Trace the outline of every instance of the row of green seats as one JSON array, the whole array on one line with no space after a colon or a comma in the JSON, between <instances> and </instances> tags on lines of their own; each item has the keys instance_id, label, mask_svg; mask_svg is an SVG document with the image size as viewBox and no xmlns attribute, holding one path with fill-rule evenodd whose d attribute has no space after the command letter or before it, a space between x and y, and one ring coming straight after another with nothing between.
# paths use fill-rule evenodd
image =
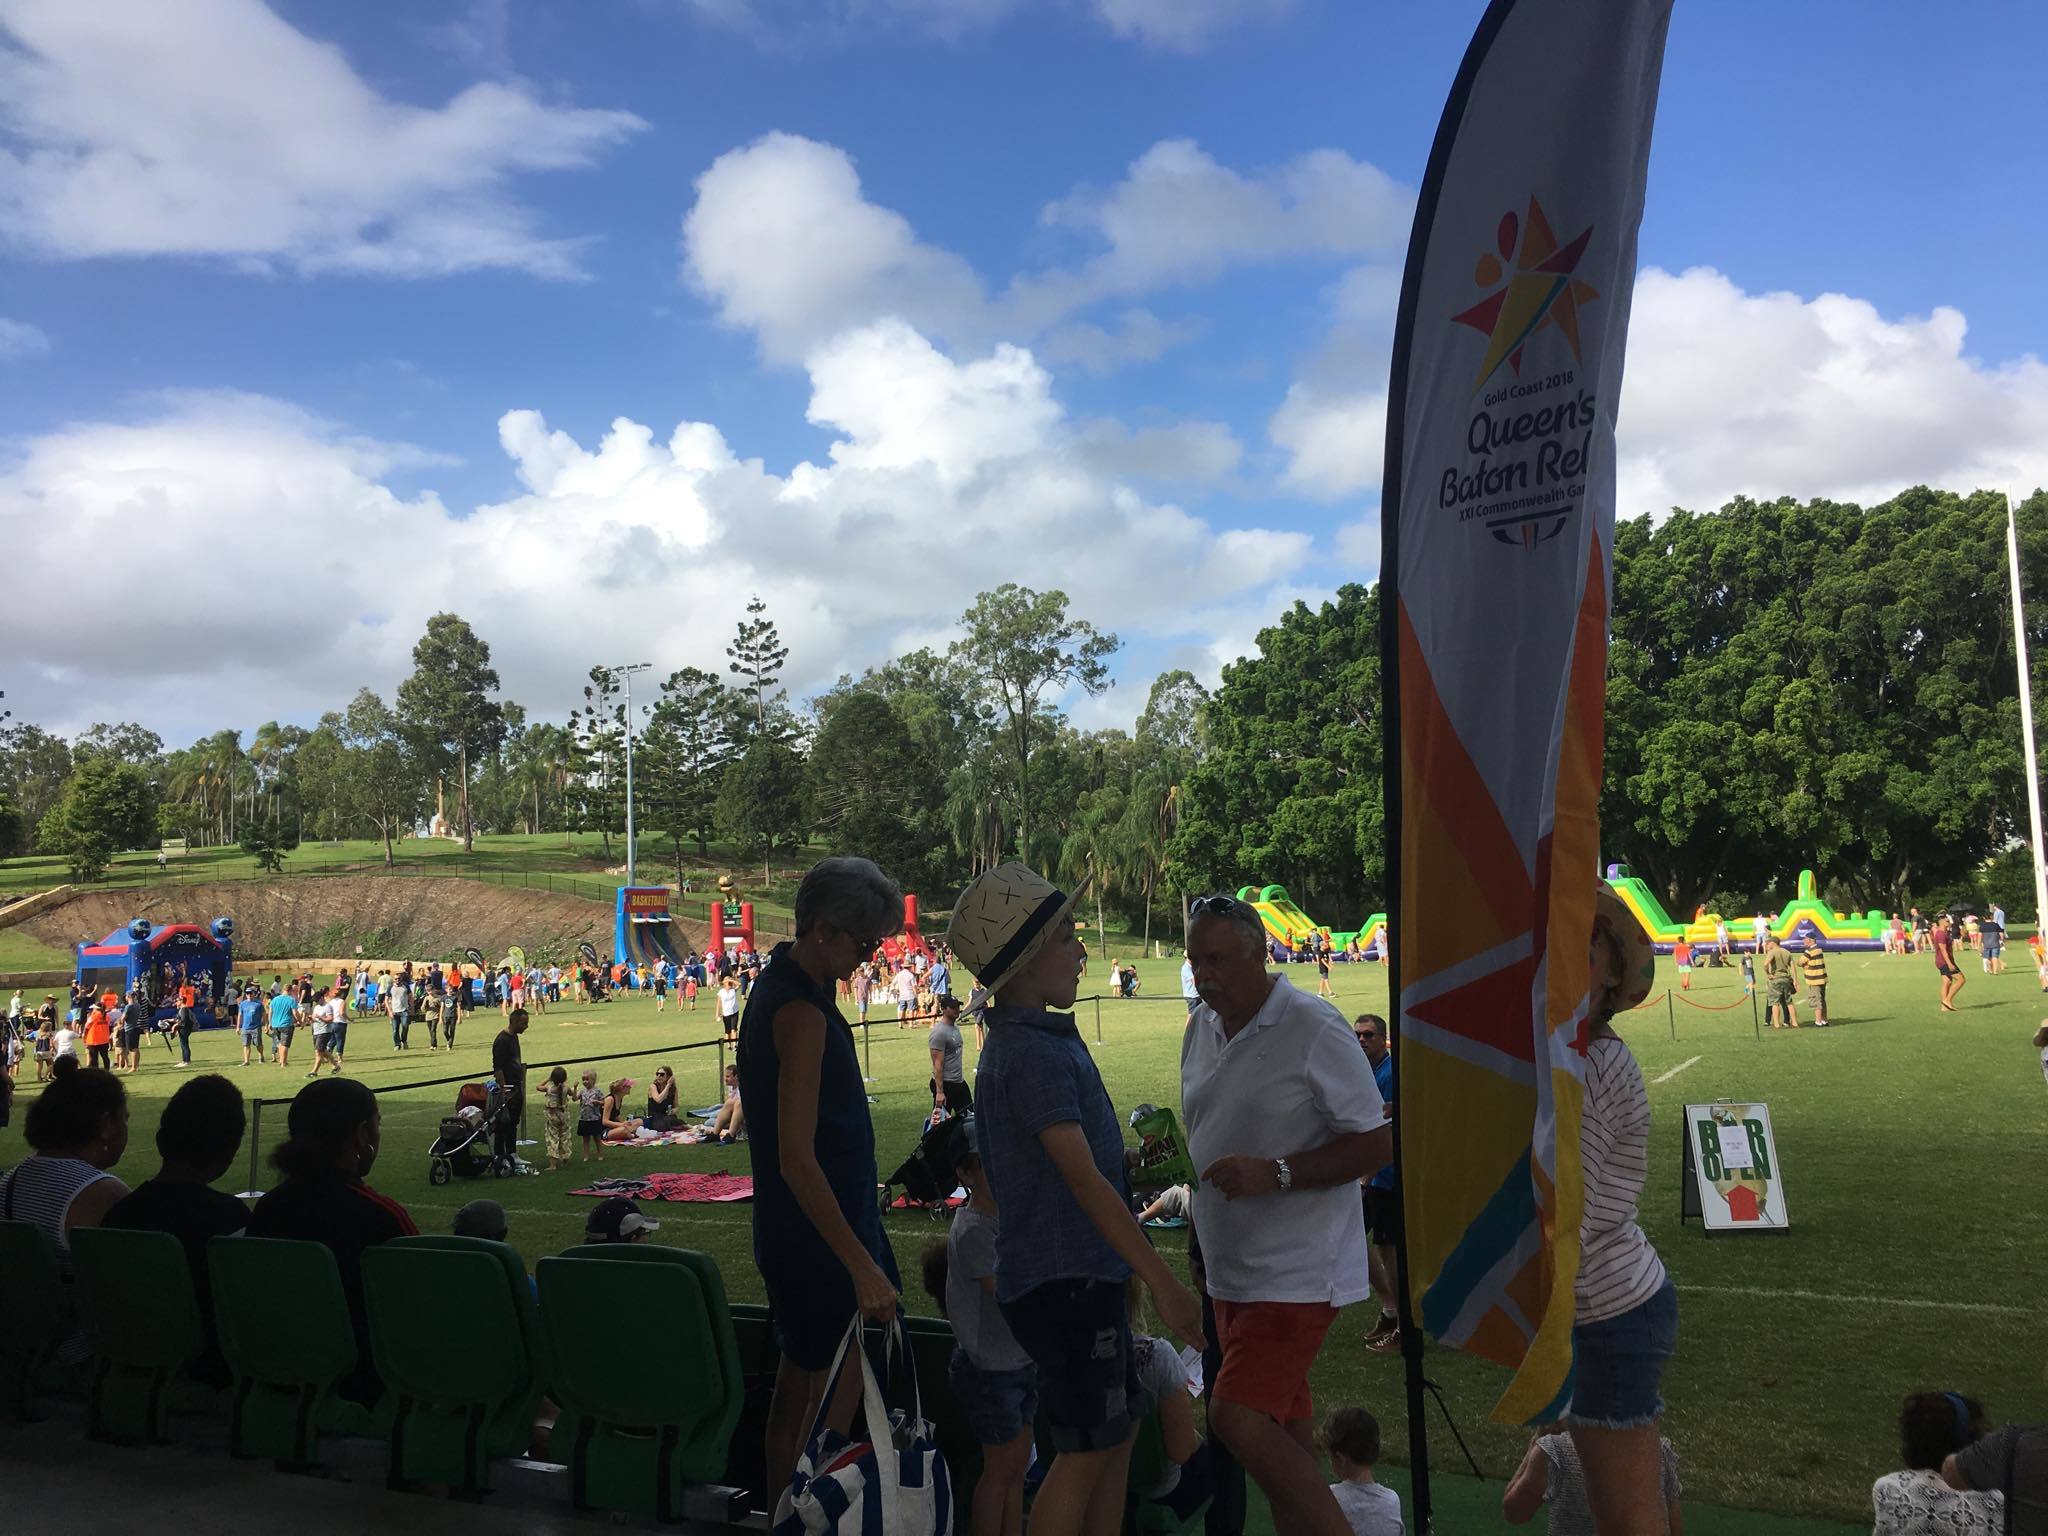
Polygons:
<instances>
[{"instance_id":1,"label":"row of green seats","mask_svg":"<svg viewBox=\"0 0 2048 1536\"><path fill-rule=\"evenodd\" d=\"M472 1494L488 1490L490 1461L525 1454L543 1391L560 1406L550 1450L567 1465L576 1506L674 1519L688 1490L722 1478L746 1392L721 1274L707 1254L653 1245L586 1245L537 1266L538 1303L515 1249L477 1238L425 1236L398 1239L363 1253L363 1283L372 1361L385 1389L372 1412L338 1390L360 1365L333 1252L316 1243L240 1237L214 1239L207 1252L220 1347L228 1369L231 1452L300 1467L317 1461L321 1436L368 1436L387 1442L392 1484L438 1484ZM75 1287L64 1286L57 1253L43 1232L26 1222L0 1222L0 1294L53 1298L35 1328L0 1332L0 1404L25 1418L66 1375L55 1354L80 1323L94 1351L86 1370L89 1433L131 1444L165 1439L173 1392L205 1350L206 1331L179 1240L160 1233L81 1228L70 1235ZM619 1319L641 1319L661 1329L673 1370L621 1370L597 1341L616 1336Z\"/></svg>"}]
</instances>

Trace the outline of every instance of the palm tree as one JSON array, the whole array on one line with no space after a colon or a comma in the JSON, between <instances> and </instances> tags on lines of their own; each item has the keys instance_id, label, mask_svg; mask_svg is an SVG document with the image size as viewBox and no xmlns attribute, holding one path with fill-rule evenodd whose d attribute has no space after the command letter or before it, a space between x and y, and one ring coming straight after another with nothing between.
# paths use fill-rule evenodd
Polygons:
<instances>
[{"instance_id":1,"label":"palm tree","mask_svg":"<svg viewBox=\"0 0 2048 1536\"><path fill-rule=\"evenodd\" d=\"M1063 878L1076 882L1092 876L1093 880L1099 944L1106 950L1105 896L1119 873L1117 861L1118 831L1124 808L1122 794L1109 786L1092 793L1077 814L1074 825L1061 846L1058 863Z\"/></svg>"}]
</instances>

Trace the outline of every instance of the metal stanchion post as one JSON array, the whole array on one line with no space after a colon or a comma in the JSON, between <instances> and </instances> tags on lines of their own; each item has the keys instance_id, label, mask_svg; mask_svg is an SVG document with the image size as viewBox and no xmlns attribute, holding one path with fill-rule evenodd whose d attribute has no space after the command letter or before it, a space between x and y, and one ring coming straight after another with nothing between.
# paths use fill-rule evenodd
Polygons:
<instances>
[{"instance_id":1,"label":"metal stanchion post","mask_svg":"<svg viewBox=\"0 0 2048 1536\"><path fill-rule=\"evenodd\" d=\"M1101 1018L1101 998L1099 994L1094 1000L1095 1023L1098 1045L1103 1041Z\"/></svg>"},{"instance_id":2,"label":"metal stanchion post","mask_svg":"<svg viewBox=\"0 0 2048 1536\"><path fill-rule=\"evenodd\" d=\"M1667 1006L1667 1013L1669 1017L1671 1036L1674 1043L1676 1039L1675 1026L1675 1005L1671 991L1667 986L1666 996Z\"/></svg>"},{"instance_id":3,"label":"metal stanchion post","mask_svg":"<svg viewBox=\"0 0 2048 1536\"><path fill-rule=\"evenodd\" d=\"M240 1193L238 1198L253 1200L259 1198L265 1192L256 1187L259 1168L261 1111L264 1102L260 1097L251 1101L248 1137L250 1146L249 1187Z\"/></svg>"},{"instance_id":4,"label":"metal stanchion post","mask_svg":"<svg viewBox=\"0 0 2048 1536\"><path fill-rule=\"evenodd\" d=\"M1757 1040L1760 1044L1761 1036L1760 1024L1758 1020L1758 1016L1755 990L1753 986L1749 989L1749 997L1752 1005L1753 1029Z\"/></svg>"},{"instance_id":5,"label":"metal stanchion post","mask_svg":"<svg viewBox=\"0 0 2048 1536\"><path fill-rule=\"evenodd\" d=\"M871 1043L867 1021L863 1019L862 1024L864 1063L863 1070L864 1074L863 1079L864 1083L873 1083L875 1080L872 1074ZM878 1098L870 1092L866 1097L870 1104L879 1103Z\"/></svg>"}]
</instances>

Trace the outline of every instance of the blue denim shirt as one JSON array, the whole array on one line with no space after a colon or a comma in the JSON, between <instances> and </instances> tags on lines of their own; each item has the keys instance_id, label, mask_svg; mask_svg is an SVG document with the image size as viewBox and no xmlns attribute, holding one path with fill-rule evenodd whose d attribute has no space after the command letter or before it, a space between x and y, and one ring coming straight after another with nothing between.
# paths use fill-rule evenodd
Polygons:
<instances>
[{"instance_id":1,"label":"blue denim shirt","mask_svg":"<svg viewBox=\"0 0 2048 1536\"><path fill-rule=\"evenodd\" d=\"M1128 1202L1122 1127L1099 1072L1070 1015L999 1005L990 1011L988 1044L977 1065L975 1116L977 1147L1000 1218L997 1241L997 1297L1010 1302L1050 1280L1077 1279L1122 1282L1132 1272L1085 1215L1038 1139L1044 1129L1065 1122L1079 1123L1100 1172Z\"/></svg>"}]
</instances>

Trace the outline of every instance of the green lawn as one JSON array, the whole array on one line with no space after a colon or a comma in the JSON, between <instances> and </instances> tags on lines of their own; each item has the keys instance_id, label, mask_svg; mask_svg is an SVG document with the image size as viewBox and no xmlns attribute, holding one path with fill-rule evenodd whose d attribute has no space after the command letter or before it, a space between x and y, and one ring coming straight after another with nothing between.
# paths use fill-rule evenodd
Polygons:
<instances>
[{"instance_id":1,"label":"green lawn","mask_svg":"<svg viewBox=\"0 0 2048 1536\"><path fill-rule=\"evenodd\" d=\"M1906 1391L1952 1387L1983 1397L1996 1418L2048 1418L2042 1373L2048 1338L2033 1292L2048 1263L2048 1239L2027 1195L2048 1146L2048 1099L2029 1037L2045 1009L2030 972L1983 978L1972 956L1960 1016L1937 1014L1931 965L1918 958L1842 955L1832 965L1837 1029L1756 1035L1747 1003L1719 1013L1655 1002L1624 1025L1650 1086L1660 1152L1644 1202L1644 1222L1680 1286L1682 1341L1665 1388L1689 1497L1719 1506L1867 1523L1869 1481L1894 1465L1896 1408ZM1724 1097L1765 1100L1772 1108L1792 1221L1787 1235L1708 1237L1677 1222L1678 1113L1682 1103ZM424 1152L453 1089L436 1087L387 1097L383 1154L372 1181L409 1205L425 1228L441 1227L473 1192L502 1197L513 1212L513 1239L531 1259L576 1241L586 1203L568 1195L582 1170L508 1184L430 1187ZM1118 1106L1177 1101L1177 962L1143 962L1146 1000L1101 1002L1099 1059ZM647 1000L540 1016L527 1037L527 1059L595 1064L608 1079L616 1053L714 1038L710 1012L657 1018ZM1406 1448L1400 1363L1360 1347L1364 1319L1345 1318L1326 1348L1315 1381L1321 1404L1366 1403L1380 1416L1394 1452ZM925 1105L922 1036L885 1025L872 1032L876 1119L884 1172L912 1145ZM1433 1349L1428 1364L1489 1478L1504 1478L1524 1445L1524 1433L1486 1420L1504 1377L1494 1366ZM663 1238L717 1255L736 1299L758 1299L745 1207L663 1207ZM416 1050L398 1061L371 1020L354 1024L351 1067L373 1086L485 1070L492 1021L470 1028L454 1058ZM1475 1492L1432 1408L1433 1456L1448 1507L1467 1513L1441 1529L1488 1529L1499 1485ZM135 1080L134 1142L122 1172L140 1178L153 1166L149 1136L162 1099L182 1081L158 1048ZM747 1168L744 1148L612 1152L602 1170ZM228 1037L202 1037L197 1054L260 1092L287 1098L301 1080L267 1067L238 1068ZM713 1103L721 1052L712 1046L672 1055L687 1104ZM1386 1004L1378 967L1338 967L1339 1003L1349 1011ZM905 1275L938 1226L921 1215L890 1218ZM1703 972L1690 997L1704 1006L1741 1002L1733 972ZM1691 1530L1808 1531L1817 1527L1700 1514ZM13 1130L0 1131L0 1165L21 1155L19 1105ZM282 1133L282 1104L262 1112L264 1146ZM619 1064L644 1084L660 1055ZM1082 1003L1082 1032L1094 1041L1099 1005ZM1161 1245L1180 1263L1181 1235L1160 1233ZM245 1166L224 1183L242 1189Z\"/></svg>"},{"instance_id":2,"label":"green lawn","mask_svg":"<svg viewBox=\"0 0 2048 1536\"><path fill-rule=\"evenodd\" d=\"M17 929L0 929L0 973L21 971L69 970L75 957L68 951L45 943Z\"/></svg>"}]
</instances>

